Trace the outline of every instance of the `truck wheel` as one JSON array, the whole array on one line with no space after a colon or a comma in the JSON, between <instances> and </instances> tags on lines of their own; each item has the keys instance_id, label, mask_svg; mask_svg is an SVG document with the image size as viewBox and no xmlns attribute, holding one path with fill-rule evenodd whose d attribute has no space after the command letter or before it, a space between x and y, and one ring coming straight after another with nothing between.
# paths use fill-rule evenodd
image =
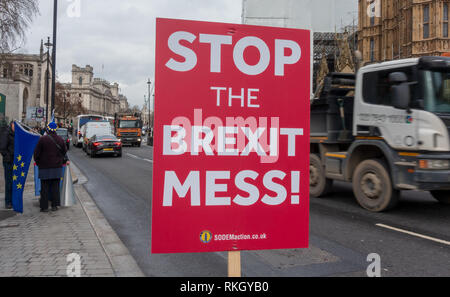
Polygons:
<instances>
[{"instance_id":1,"label":"truck wheel","mask_svg":"<svg viewBox=\"0 0 450 297\"><path fill-rule=\"evenodd\" d=\"M370 159L364 161L357 166L354 172L352 181L354 193L359 204L366 209L373 212L380 212L394 208L398 202L400 194L400 190L395 190L392 186L390 175L385 162L378 159Z\"/></svg>"},{"instance_id":2,"label":"truck wheel","mask_svg":"<svg viewBox=\"0 0 450 297\"><path fill-rule=\"evenodd\" d=\"M450 191L448 190L432 190L434 191L430 191L431 195L437 200L441 203L446 205L450 205Z\"/></svg>"},{"instance_id":3,"label":"truck wheel","mask_svg":"<svg viewBox=\"0 0 450 297\"><path fill-rule=\"evenodd\" d=\"M331 188L332 188L333 180L329 179L325 177L325 171L319 156L314 154L310 154L310 196L315 197L320 197L325 195L330 192Z\"/></svg>"}]
</instances>

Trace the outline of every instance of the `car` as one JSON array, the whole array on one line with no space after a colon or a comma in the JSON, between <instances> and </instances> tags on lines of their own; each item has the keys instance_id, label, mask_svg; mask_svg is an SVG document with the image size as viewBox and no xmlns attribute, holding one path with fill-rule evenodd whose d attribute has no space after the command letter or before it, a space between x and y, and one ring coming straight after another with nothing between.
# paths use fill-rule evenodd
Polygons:
<instances>
[{"instance_id":1,"label":"car","mask_svg":"<svg viewBox=\"0 0 450 297\"><path fill-rule=\"evenodd\" d=\"M86 152L92 159L99 155L114 155L120 157L122 156L122 143L113 135L95 135L89 138L86 148Z\"/></svg>"},{"instance_id":2,"label":"car","mask_svg":"<svg viewBox=\"0 0 450 297\"><path fill-rule=\"evenodd\" d=\"M88 142L89 142L91 137L94 135L113 135L113 131L111 126L109 122L107 121L93 121L91 122L87 122L81 129L81 134L83 141L82 147L85 152L86 152Z\"/></svg>"},{"instance_id":3,"label":"car","mask_svg":"<svg viewBox=\"0 0 450 297\"><path fill-rule=\"evenodd\" d=\"M61 137L64 141L66 145L68 151L70 148L70 139L68 129L64 128L59 128L56 130L56 134Z\"/></svg>"}]
</instances>

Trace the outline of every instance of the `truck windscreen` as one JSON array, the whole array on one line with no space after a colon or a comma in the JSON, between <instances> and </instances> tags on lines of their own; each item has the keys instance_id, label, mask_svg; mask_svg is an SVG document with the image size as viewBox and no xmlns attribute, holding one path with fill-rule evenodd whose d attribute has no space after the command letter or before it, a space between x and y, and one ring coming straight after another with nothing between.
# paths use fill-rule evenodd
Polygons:
<instances>
[{"instance_id":1,"label":"truck windscreen","mask_svg":"<svg viewBox=\"0 0 450 297\"><path fill-rule=\"evenodd\" d=\"M121 120L119 123L119 128L139 128L140 126L140 125L139 121L135 120Z\"/></svg>"},{"instance_id":2,"label":"truck windscreen","mask_svg":"<svg viewBox=\"0 0 450 297\"><path fill-rule=\"evenodd\" d=\"M450 72L446 71L441 71L423 70L420 74L421 79L423 84L424 108L425 110L436 113L450 113Z\"/></svg>"}]
</instances>

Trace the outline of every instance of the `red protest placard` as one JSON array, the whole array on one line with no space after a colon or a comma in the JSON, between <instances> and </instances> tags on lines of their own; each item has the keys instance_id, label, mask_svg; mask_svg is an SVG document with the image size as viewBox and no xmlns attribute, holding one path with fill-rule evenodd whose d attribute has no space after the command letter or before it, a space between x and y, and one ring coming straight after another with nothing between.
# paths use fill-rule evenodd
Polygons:
<instances>
[{"instance_id":1,"label":"red protest placard","mask_svg":"<svg viewBox=\"0 0 450 297\"><path fill-rule=\"evenodd\" d=\"M309 196L310 31L302 30L167 19L157 19L156 34L155 113L153 186L152 205L152 253L170 253L299 248L308 247Z\"/></svg>"}]
</instances>

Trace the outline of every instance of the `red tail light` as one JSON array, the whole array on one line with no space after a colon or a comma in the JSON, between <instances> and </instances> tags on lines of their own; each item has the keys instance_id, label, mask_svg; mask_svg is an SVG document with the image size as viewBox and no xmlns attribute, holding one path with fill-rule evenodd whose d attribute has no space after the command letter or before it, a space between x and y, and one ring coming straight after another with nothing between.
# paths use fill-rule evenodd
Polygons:
<instances>
[{"instance_id":1,"label":"red tail light","mask_svg":"<svg viewBox=\"0 0 450 297\"><path fill-rule=\"evenodd\" d=\"M94 142L93 144L94 146L98 146L102 144L98 142Z\"/></svg>"},{"instance_id":2,"label":"red tail light","mask_svg":"<svg viewBox=\"0 0 450 297\"><path fill-rule=\"evenodd\" d=\"M115 142L114 144L117 146L121 146L122 143L120 142Z\"/></svg>"}]
</instances>

